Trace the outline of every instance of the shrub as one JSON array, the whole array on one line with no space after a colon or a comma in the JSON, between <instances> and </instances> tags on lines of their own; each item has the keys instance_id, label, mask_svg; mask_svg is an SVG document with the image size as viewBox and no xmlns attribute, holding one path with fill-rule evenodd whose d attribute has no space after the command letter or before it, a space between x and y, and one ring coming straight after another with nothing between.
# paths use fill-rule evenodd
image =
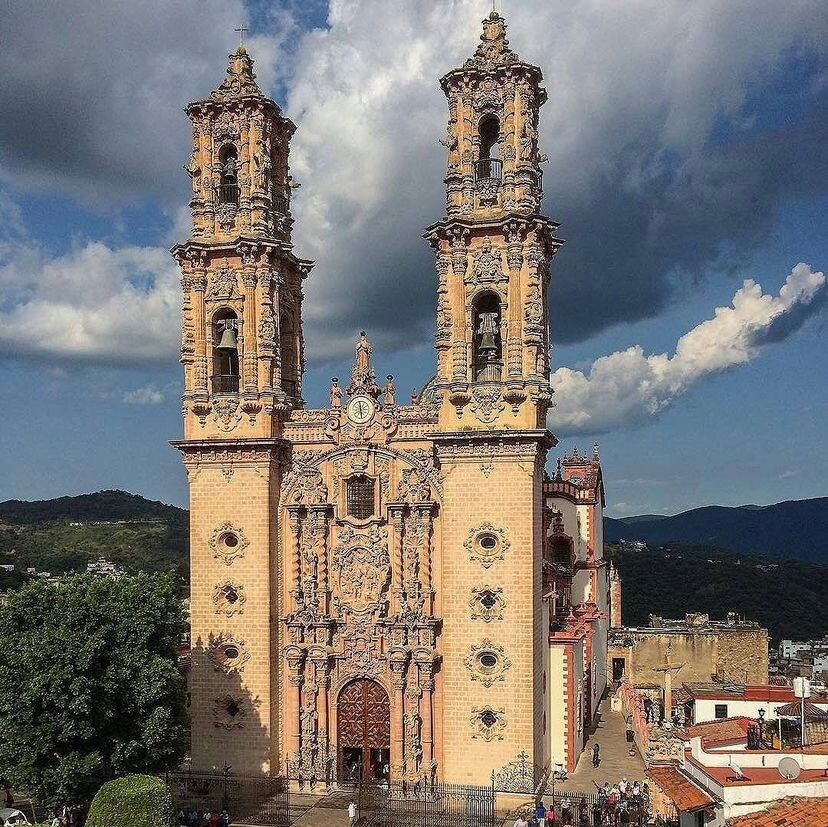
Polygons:
<instances>
[{"instance_id":1,"label":"shrub","mask_svg":"<svg viewBox=\"0 0 828 827\"><path fill-rule=\"evenodd\" d=\"M85 827L177 827L177 820L171 795L165 783L157 777L142 775L132 775L107 782L99 789L92 802Z\"/></svg>"}]
</instances>

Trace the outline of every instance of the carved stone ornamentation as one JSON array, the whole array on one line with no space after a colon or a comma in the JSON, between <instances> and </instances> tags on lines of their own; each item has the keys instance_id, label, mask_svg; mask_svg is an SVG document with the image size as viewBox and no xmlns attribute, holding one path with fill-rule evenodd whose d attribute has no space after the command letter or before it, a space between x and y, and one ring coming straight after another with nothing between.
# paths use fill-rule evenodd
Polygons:
<instances>
[{"instance_id":1,"label":"carved stone ornamentation","mask_svg":"<svg viewBox=\"0 0 828 827\"><path fill-rule=\"evenodd\" d=\"M223 614L229 617L234 615L243 613L246 600L246 594L243 586L228 580L217 584L213 592L212 600L215 606L215 610L217 614Z\"/></svg>"},{"instance_id":2,"label":"carved stone ornamentation","mask_svg":"<svg viewBox=\"0 0 828 827\"><path fill-rule=\"evenodd\" d=\"M482 424L492 424L506 407L503 401L501 389L499 385L476 385L472 391L472 403L469 409Z\"/></svg>"},{"instance_id":3,"label":"carved stone ornamentation","mask_svg":"<svg viewBox=\"0 0 828 827\"><path fill-rule=\"evenodd\" d=\"M501 250L492 248L491 240L487 237L480 248L472 257L472 282L478 284L498 282L506 279L502 265Z\"/></svg>"},{"instance_id":4,"label":"carved stone ornamentation","mask_svg":"<svg viewBox=\"0 0 828 827\"><path fill-rule=\"evenodd\" d=\"M464 660L464 665L469 672L472 680L481 682L485 687L490 687L495 683L505 680L505 674L511 667L511 660L506 656L504 647L493 643L490 639L484 639L481 643L470 647L469 653Z\"/></svg>"},{"instance_id":5,"label":"carved stone ornamentation","mask_svg":"<svg viewBox=\"0 0 828 827\"><path fill-rule=\"evenodd\" d=\"M488 741L505 739L503 733L506 727L506 717L503 708L494 708L490 706L485 706L481 708L473 707L470 719L470 724L472 732L472 738Z\"/></svg>"},{"instance_id":6,"label":"carved stone ornamentation","mask_svg":"<svg viewBox=\"0 0 828 827\"><path fill-rule=\"evenodd\" d=\"M238 280L237 273L229 267L222 267L214 273L210 282L210 287L205 299L209 301L214 301L240 299L241 295L238 285Z\"/></svg>"},{"instance_id":7,"label":"carved stone ornamentation","mask_svg":"<svg viewBox=\"0 0 828 827\"><path fill-rule=\"evenodd\" d=\"M494 620L502 620L506 604L501 587L484 586L472 587L469 603L470 609L470 615L472 619L481 619L488 623Z\"/></svg>"},{"instance_id":8,"label":"carved stone ornamentation","mask_svg":"<svg viewBox=\"0 0 828 827\"><path fill-rule=\"evenodd\" d=\"M479 561L485 568L489 568L495 561L504 559L505 552L511 547L503 529L496 527L491 522L484 522L470 530L467 539L464 544L469 553L471 559Z\"/></svg>"},{"instance_id":9,"label":"carved stone ornamentation","mask_svg":"<svg viewBox=\"0 0 828 827\"><path fill-rule=\"evenodd\" d=\"M243 530L230 522L225 522L215 528L209 541L209 545L213 552L214 558L220 560L229 566L233 561L244 557L244 552L249 543Z\"/></svg>"},{"instance_id":10,"label":"carved stone ornamentation","mask_svg":"<svg viewBox=\"0 0 828 827\"><path fill-rule=\"evenodd\" d=\"M250 660L251 655L245 647L245 640L237 639L229 634L223 633L213 639L210 646L209 655L215 669L229 675L242 672L246 663Z\"/></svg>"},{"instance_id":11,"label":"carved stone ornamentation","mask_svg":"<svg viewBox=\"0 0 828 827\"><path fill-rule=\"evenodd\" d=\"M305 468L297 477L292 496L293 502L297 504L317 505L326 503L328 498L328 489L321 472L316 468Z\"/></svg>"},{"instance_id":12,"label":"carved stone ornamentation","mask_svg":"<svg viewBox=\"0 0 828 827\"><path fill-rule=\"evenodd\" d=\"M274 312L270 306L266 306L262 310L258 329L259 340L261 349L271 349L275 348L277 339L277 322Z\"/></svg>"},{"instance_id":13,"label":"carved stone ornamentation","mask_svg":"<svg viewBox=\"0 0 828 827\"><path fill-rule=\"evenodd\" d=\"M225 202L218 205L216 212L216 220L221 230L228 232L234 229L236 217L238 213L238 208L233 202Z\"/></svg>"},{"instance_id":14,"label":"carved stone ornamentation","mask_svg":"<svg viewBox=\"0 0 828 827\"><path fill-rule=\"evenodd\" d=\"M214 700L212 713L213 715L213 725L218 728L231 729L239 729L244 728L246 715L244 703L242 699L229 694Z\"/></svg>"},{"instance_id":15,"label":"carved stone ornamentation","mask_svg":"<svg viewBox=\"0 0 828 827\"><path fill-rule=\"evenodd\" d=\"M228 432L232 430L237 423L241 421L243 415L240 409L238 400L234 397L222 396L213 401L213 417L218 428L223 431Z\"/></svg>"},{"instance_id":16,"label":"carved stone ornamentation","mask_svg":"<svg viewBox=\"0 0 828 827\"><path fill-rule=\"evenodd\" d=\"M363 531L356 531L347 523L340 528L338 542L331 555L331 568L336 577L337 585L334 601L341 612L349 612L357 616L384 615L387 608L386 594L390 578L390 561L386 526L372 525Z\"/></svg>"}]
</instances>

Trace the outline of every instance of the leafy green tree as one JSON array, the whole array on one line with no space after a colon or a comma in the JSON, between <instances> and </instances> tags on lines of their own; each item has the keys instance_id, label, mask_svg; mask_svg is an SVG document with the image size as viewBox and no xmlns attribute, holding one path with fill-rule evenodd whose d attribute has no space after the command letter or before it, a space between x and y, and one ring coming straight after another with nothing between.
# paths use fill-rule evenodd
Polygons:
<instances>
[{"instance_id":1,"label":"leafy green tree","mask_svg":"<svg viewBox=\"0 0 828 827\"><path fill-rule=\"evenodd\" d=\"M100 788L92 802L86 823L87 827L177 827L177 820L171 795L166 785L158 778L142 775L132 775L107 782Z\"/></svg>"},{"instance_id":2,"label":"leafy green tree","mask_svg":"<svg viewBox=\"0 0 828 827\"><path fill-rule=\"evenodd\" d=\"M183 606L173 578L166 575L144 574L116 579L100 579L85 575L68 576L53 584L38 580L4 596L0 615L0 774L44 803L85 800L102 780L136 771L157 772L176 766L186 747L187 729L184 682L176 663L176 649L184 622Z\"/></svg>"}]
</instances>

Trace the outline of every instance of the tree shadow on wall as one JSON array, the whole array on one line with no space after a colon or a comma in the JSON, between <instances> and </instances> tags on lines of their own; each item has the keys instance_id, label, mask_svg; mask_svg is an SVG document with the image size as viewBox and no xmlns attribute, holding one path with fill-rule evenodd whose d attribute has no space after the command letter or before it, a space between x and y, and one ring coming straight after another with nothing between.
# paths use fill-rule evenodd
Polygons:
<instances>
[{"instance_id":1,"label":"tree shadow on wall","mask_svg":"<svg viewBox=\"0 0 828 827\"><path fill-rule=\"evenodd\" d=\"M177 810L186 812L191 806L199 812L228 810L233 820L249 819L258 815L272 817L271 811L281 806L280 794L282 787L279 779L269 776L266 770L271 761L270 734L261 717L261 700L243 684L245 668L251 661L242 641L221 635L210 635L206 647L200 636L191 647L187 674L191 740L189 758L179 772L170 775L170 784Z\"/></svg>"}]
</instances>

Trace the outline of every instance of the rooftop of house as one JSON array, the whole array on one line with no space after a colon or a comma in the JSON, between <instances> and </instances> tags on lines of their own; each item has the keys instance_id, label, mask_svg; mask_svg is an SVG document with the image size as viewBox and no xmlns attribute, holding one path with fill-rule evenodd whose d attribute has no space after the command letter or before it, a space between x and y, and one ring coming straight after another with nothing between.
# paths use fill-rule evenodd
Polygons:
<instances>
[{"instance_id":1,"label":"rooftop of house","mask_svg":"<svg viewBox=\"0 0 828 827\"><path fill-rule=\"evenodd\" d=\"M691 812L695 810L703 809L715 803L713 798L686 775L675 764L653 765L648 767L646 774L650 779L674 804L680 812Z\"/></svg>"},{"instance_id":2,"label":"rooftop of house","mask_svg":"<svg viewBox=\"0 0 828 827\"><path fill-rule=\"evenodd\" d=\"M745 766L740 776L733 766L709 766L695 759L692 755L690 748L685 748L685 761L696 767L703 773L723 787L734 787L797 784L823 782L825 789L824 795L828 798L828 770L820 768L814 769L802 769L795 779L789 779L782 776L777 767L759 767Z\"/></svg>"},{"instance_id":3,"label":"rooftop of house","mask_svg":"<svg viewBox=\"0 0 828 827\"><path fill-rule=\"evenodd\" d=\"M772 684L749 685L732 683L716 682L694 682L682 684L683 688L692 700L716 700L755 701L786 704L795 700L794 689L790 686L783 686ZM809 703L816 705L828 705L828 695L823 694L812 691Z\"/></svg>"},{"instance_id":4,"label":"rooftop of house","mask_svg":"<svg viewBox=\"0 0 828 827\"><path fill-rule=\"evenodd\" d=\"M693 737L702 737L702 743L705 748L712 746L720 746L746 741L749 726L756 724L754 720L745 716L737 716L729 718L699 723L686 727L680 734L683 739L688 740Z\"/></svg>"},{"instance_id":5,"label":"rooftop of house","mask_svg":"<svg viewBox=\"0 0 828 827\"><path fill-rule=\"evenodd\" d=\"M789 797L775 803L767 809L753 813L728 819L726 823L727 827L800 827L804 825L811 827L828 827L828 798L793 798Z\"/></svg>"}]
</instances>

